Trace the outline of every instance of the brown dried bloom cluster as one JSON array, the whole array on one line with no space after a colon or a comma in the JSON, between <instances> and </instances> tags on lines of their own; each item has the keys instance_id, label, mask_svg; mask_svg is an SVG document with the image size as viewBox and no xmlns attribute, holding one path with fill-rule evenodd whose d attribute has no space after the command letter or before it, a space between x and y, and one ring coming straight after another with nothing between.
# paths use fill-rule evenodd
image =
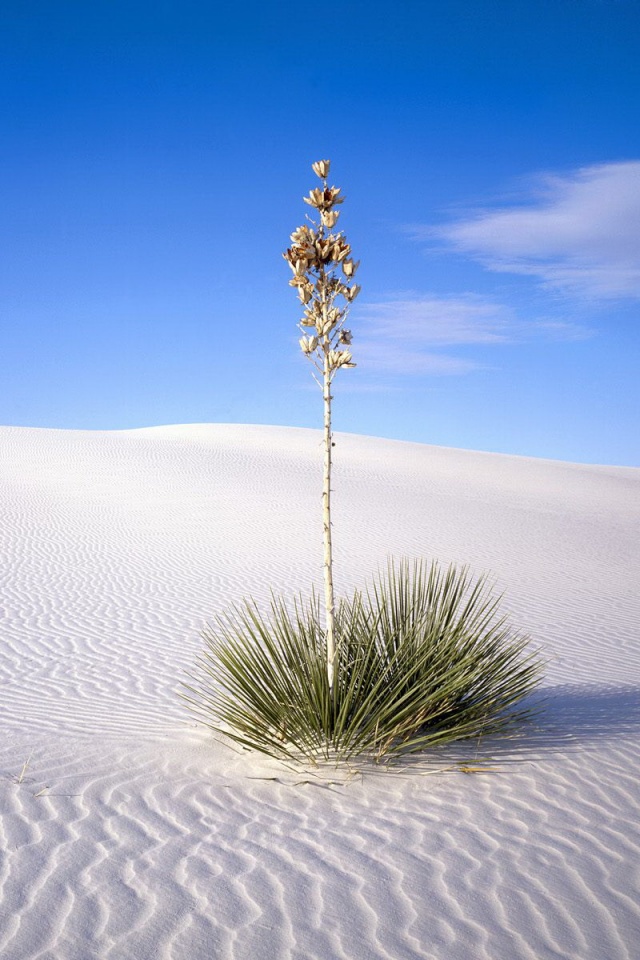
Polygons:
<instances>
[{"instance_id":1,"label":"brown dried bloom cluster","mask_svg":"<svg viewBox=\"0 0 640 960\"><path fill-rule=\"evenodd\" d=\"M297 228L291 235L291 246L282 254L294 273L289 285L296 289L300 300L305 309L299 325L304 335L300 340L301 350L312 360L319 371L331 380L339 368L354 367L350 351L343 348L351 344L352 334L343 328L349 307L361 288L352 282L359 264L351 258L351 248L343 232L331 232L337 223L340 214L336 207L344 202L340 188L327 186L330 160L321 160L312 164L313 171L323 182L322 188L314 188L303 201L316 210L319 218Z\"/></svg>"}]
</instances>

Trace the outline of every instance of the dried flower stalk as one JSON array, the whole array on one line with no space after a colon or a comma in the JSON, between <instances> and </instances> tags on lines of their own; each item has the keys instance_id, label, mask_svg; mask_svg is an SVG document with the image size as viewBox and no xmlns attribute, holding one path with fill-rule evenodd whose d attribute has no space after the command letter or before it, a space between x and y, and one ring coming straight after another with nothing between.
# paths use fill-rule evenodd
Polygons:
<instances>
[{"instance_id":1,"label":"dried flower stalk","mask_svg":"<svg viewBox=\"0 0 640 960\"><path fill-rule=\"evenodd\" d=\"M326 627L327 671L329 686L333 690L336 656L335 633L335 607L331 526L332 414L331 385L339 369L356 367L349 349L353 336L344 326L350 305L361 290L353 281L359 264L352 259L350 246L343 231L332 232L340 216L336 207L345 201L340 188L328 187L330 160L321 160L312 164L312 169L322 182L322 188L313 188L303 201L316 211L316 218L307 217L308 222L291 233L291 246L282 254L292 269L293 277L289 282L297 291L304 313L298 325L303 335L299 341L302 352L312 362L320 377L313 375L323 392L324 420L324 461L322 498L323 508L324 581Z\"/></svg>"}]
</instances>

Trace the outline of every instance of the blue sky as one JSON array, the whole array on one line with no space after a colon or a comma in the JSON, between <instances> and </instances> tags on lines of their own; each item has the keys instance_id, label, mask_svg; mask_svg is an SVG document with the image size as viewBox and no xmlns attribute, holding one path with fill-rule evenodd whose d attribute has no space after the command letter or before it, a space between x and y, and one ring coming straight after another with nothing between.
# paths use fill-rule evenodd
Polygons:
<instances>
[{"instance_id":1,"label":"blue sky","mask_svg":"<svg viewBox=\"0 0 640 960\"><path fill-rule=\"evenodd\" d=\"M0 283L2 344L0 424L99 429L209 421L321 426L321 397L297 345L298 306L281 253L307 209L300 198L317 183L309 164L320 158L332 159L331 183L341 186L347 198L339 220L361 264L358 279L363 288L349 319L357 370L342 372L335 388L335 429L452 446L596 463L640 465L640 4L634 0L450 0L347 1L334 5L174 0L0 3L1 239Z\"/></svg>"}]
</instances>

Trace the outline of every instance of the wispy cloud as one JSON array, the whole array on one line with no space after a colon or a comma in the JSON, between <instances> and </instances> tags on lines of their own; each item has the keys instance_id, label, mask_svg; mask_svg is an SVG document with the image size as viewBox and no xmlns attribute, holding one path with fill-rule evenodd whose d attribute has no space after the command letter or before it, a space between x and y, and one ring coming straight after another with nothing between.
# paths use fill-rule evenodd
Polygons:
<instances>
[{"instance_id":1,"label":"wispy cloud","mask_svg":"<svg viewBox=\"0 0 640 960\"><path fill-rule=\"evenodd\" d=\"M407 293L384 302L359 304L358 325L362 333L358 354L371 373L433 375L460 375L477 368L480 363L471 357L442 352L444 348L458 347L462 345L504 342L508 337L507 330L510 318L505 308L471 296L445 298Z\"/></svg>"},{"instance_id":2,"label":"wispy cloud","mask_svg":"<svg viewBox=\"0 0 640 960\"><path fill-rule=\"evenodd\" d=\"M393 338L400 336L408 340L413 340L423 345L442 345L490 343L503 342L510 337L509 328L513 320L513 313L501 304L488 301L474 295L445 297L432 295L421 295L409 293L380 303L360 305L359 317L367 320L376 337L381 336Z\"/></svg>"},{"instance_id":3,"label":"wispy cloud","mask_svg":"<svg viewBox=\"0 0 640 960\"><path fill-rule=\"evenodd\" d=\"M596 165L578 169L566 175L547 175L537 178L533 188L520 203L482 210L444 226L416 228L411 232L422 239L440 238L459 252L477 259L490 270L531 275L547 286L569 294L599 299L620 298L640 298L640 160Z\"/></svg>"},{"instance_id":4,"label":"wispy cloud","mask_svg":"<svg viewBox=\"0 0 640 960\"><path fill-rule=\"evenodd\" d=\"M474 360L442 353L436 353L397 342L383 342L366 339L358 346L356 358L359 364L372 376L383 375L426 375L433 376L462 375L479 368L480 364Z\"/></svg>"},{"instance_id":5,"label":"wispy cloud","mask_svg":"<svg viewBox=\"0 0 640 960\"><path fill-rule=\"evenodd\" d=\"M503 304L470 294L447 297L407 293L383 302L358 304L358 359L371 373L427 375L462 375L485 365L470 351L462 348L518 343L541 337L554 340L583 338L588 332L569 321L550 319L527 322L520 320L512 309Z\"/></svg>"}]
</instances>

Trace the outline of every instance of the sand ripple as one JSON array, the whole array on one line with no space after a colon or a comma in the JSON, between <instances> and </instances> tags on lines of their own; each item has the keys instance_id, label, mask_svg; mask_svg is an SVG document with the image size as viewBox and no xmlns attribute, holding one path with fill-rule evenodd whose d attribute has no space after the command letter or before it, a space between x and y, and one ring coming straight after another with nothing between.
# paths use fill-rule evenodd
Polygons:
<instances>
[{"instance_id":1,"label":"sand ripple","mask_svg":"<svg viewBox=\"0 0 640 960\"><path fill-rule=\"evenodd\" d=\"M468 561L476 568L494 570L517 620L526 625L548 654L547 709L538 726L520 743L484 745L478 757L464 747L393 773L297 773L214 742L186 716L176 695L179 680L194 661L202 623L242 595L306 589L317 576L319 435L312 431L249 427L205 426L108 433L0 429L0 631L0 956L5 960L285 960L414 960L635 960L640 937L640 655L637 591L640 471L559 464L339 436L336 481L336 541L339 581L346 589L361 582L390 553Z\"/></svg>"}]
</instances>

